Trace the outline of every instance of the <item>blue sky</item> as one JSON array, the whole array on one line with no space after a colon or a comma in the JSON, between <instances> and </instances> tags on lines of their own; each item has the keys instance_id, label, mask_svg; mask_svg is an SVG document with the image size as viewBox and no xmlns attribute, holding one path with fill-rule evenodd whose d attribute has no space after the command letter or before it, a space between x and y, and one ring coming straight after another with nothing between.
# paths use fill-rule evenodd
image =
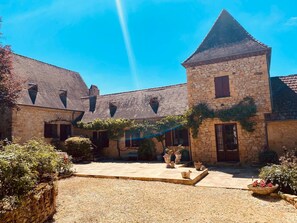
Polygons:
<instances>
[{"instance_id":1,"label":"blue sky","mask_svg":"<svg viewBox=\"0 0 297 223\"><path fill-rule=\"evenodd\" d=\"M3 21L1 30L3 34L2 43L11 45L14 52L78 72L82 75L88 86L95 83L100 89L102 94L168 85L186 82L186 71L180 64L194 52L208 32L222 9L226 9L258 40L272 47L271 77L297 73L297 4L295 0L280 1L276 0L265 1L255 0L220 0L216 1L204 0L124 0L120 1L110 0L0 0L0 15Z\"/></svg>"}]
</instances>

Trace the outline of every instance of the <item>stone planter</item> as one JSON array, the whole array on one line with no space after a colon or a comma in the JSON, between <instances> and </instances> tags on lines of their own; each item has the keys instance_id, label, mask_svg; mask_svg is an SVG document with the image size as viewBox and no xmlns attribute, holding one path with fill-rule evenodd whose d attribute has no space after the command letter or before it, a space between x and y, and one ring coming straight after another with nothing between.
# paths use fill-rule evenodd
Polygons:
<instances>
[{"instance_id":1,"label":"stone planter","mask_svg":"<svg viewBox=\"0 0 297 223\"><path fill-rule=\"evenodd\" d=\"M0 215L0 222L22 222L39 223L44 222L49 219L53 216L56 210L56 199L58 192L57 181L46 183L41 183L31 192L27 195L23 197L21 203L15 209L9 210L4 210Z\"/></svg>"},{"instance_id":2,"label":"stone planter","mask_svg":"<svg viewBox=\"0 0 297 223\"><path fill-rule=\"evenodd\" d=\"M274 192L278 187L278 185L276 185L272 187L253 187L253 185L251 184L249 184L248 187L249 190L256 194L263 195L268 195Z\"/></svg>"}]
</instances>

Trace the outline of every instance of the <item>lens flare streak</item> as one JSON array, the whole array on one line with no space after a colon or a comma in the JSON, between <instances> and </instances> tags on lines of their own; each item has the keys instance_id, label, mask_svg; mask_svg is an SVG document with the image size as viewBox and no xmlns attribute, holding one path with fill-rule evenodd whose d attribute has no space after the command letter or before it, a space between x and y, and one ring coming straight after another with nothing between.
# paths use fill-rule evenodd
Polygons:
<instances>
[{"instance_id":1,"label":"lens flare streak","mask_svg":"<svg viewBox=\"0 0 297 223\"><path fill-rule=\"evenodd\" d=\"M137 72L135 59L133 51L131 44L130 37L128 29L126 25L125 19L121 3L121 0L116 0L116 4L117 10L118 15L121 28L124 40L128 58L130 68L134 82L136 88L139 89L140 89L140 84L139 84Z\"/></svg>"}]
</instances>

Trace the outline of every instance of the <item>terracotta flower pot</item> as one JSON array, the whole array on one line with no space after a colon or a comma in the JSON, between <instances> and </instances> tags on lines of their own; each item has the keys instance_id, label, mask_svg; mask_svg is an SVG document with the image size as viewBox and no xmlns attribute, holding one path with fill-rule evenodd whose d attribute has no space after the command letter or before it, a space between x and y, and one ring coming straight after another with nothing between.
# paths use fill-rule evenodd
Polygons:
<instances>
[{"instance_id":1,"label":"terracotta flower pot","mask_svg":"<svg viewBox=\"0 0 297 223\"><path fill-rule=\"evenodd\" d=\"M251 184L250 184L247 186L249 190L256 194L265 195L269 195L269 194L274 192L278 187L278 185L277 185L270 187L255 187Z\"/></svg>"},{"instance_id":2,"label":"terracotta flower pot","mask_svg":"<svg viewBox=\"0 0 297 223\"><path fill-rule=\"evenodd\" d=\"M190 179L190 177L191 171L183 171L185 172L181 172L182 178L186 179Z\"/></svg>"}]
</instances>

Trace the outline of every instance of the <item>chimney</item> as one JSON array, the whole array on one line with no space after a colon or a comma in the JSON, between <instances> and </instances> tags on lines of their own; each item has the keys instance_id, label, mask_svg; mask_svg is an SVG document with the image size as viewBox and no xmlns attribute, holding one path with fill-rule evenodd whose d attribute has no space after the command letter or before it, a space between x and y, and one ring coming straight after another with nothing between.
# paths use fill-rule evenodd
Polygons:
<instances>
[{"instance_id":1,"label":"chimney","mask_svg":"<svg viewBox=\"0 0 297 223\"><path fill-rule=\"evenodd\" d=\"M99 96L100 94L100 92L97 86L93 85L92 84L89 90L89 96Z\"/></svg>"}]
</instances>

